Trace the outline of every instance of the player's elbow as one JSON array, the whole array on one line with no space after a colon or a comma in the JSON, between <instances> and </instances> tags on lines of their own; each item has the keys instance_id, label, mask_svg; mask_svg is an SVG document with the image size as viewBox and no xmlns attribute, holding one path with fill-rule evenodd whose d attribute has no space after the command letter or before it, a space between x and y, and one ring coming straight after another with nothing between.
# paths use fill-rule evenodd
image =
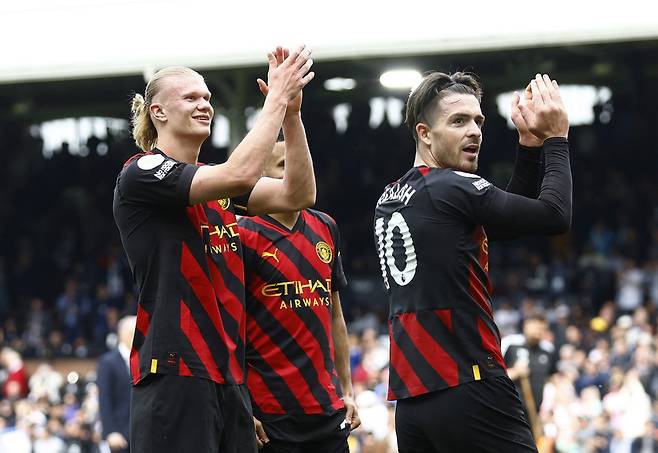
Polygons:
<instances>
[{"instance_id":1,"label":"player's elbow","mask_svg":"<svg viewBox=\"0 0 658 453\"><path fill-rule=\"evenodd\" d=\"M314 185L312 188L309 188L302 192L304 192L300 197L299 203L303 206L300 209L308 208L314 206L316 202L316 189Z\"/></svg>"},{"instance_id":2,"label":"player's elbow","mask_svg":"<svg viewBox=\"0 0 658 453\"><path fill-rule=\"evenodd\" d=\"M571 215L570 211L565 211L556 214L553 218L553 221L550 228L550 233L554 235L564 234L570 230L571 224Z\"/></svg>"},{"instance_id":3,"label":"player's elbow","mask_svg":"<svg viewBox=\"0 0 658 453\"><path fill-rule=\"evenodd\" d=\"M307 208L311 207L315 204L316 200L316 191L314 187L312 188L304 188L292 191L287 198L288 202L287 204L291 210L298 211Z\"/></svg>"}]
</instances>

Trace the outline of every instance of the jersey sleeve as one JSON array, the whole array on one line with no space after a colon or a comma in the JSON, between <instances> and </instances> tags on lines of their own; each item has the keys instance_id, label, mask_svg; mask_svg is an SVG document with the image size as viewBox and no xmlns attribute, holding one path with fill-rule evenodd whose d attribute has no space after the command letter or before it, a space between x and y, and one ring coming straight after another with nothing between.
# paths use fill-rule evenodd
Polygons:
<instances>
[{"instance_id":1,"label":"jersey sleeve","mask_svg":"<svg viewBox=\"0 0 658 453\"><path fill-rule=\"evenodd\" d=\"M429 185L431 196L436 206L453 214L474 225L483 225L488 236L493 239L510 239L526 234L556 234L566 231L571 223L571 170L569 162L569 145L566 139L552 138L544 143L545 168L540 191L537 199L529 198L499 189L485 179L473 174L454 171L443 172L434 184Z\"/></svg>"},{"instance_id":2,"label":"jersey sleeve","mask_svg":"<svg viewBox=\"0 0 658 453\"><path fill-rule=\"evenodd\" d=\"M256 265L256 257L257 241L258 235L246 226L253 225L253 222L247 217L238 216L237 219L239 235L243 251L243 260L245 271L245 276L249 276Z\"/></svg>"},{"instance_id":3,"label":"jersey sleeve","mask_svg":"<svg viewBox=\"0 0 658 453\"><path fill-rule=\"evenodd\" d=\"M431 197L436 206L475 225L484 225L487 235L493 239L505 239L517 237L526 234L555 234L565 231L571 223L572 186L567 139L553 138L547 140L544 145L545 161L545 169L538 198L534 199L502 190L477 175L455 171L446 171L441 174L440 179L429 185Z\"/></svg>"},{"instance_id":4,"label":"jersey sleeve","mask_svg":"<svg viewBox=\"0 0 658 453\"><path fill-rule=\"evenodd\" d=\"M334 241L336 257L332 265L332 291L339 291L347 287L347 282L342 263L342 249L340 232L336 223L331 219L333 221L330 225L330 227Z\"/></svg>"},{"instance_id":5,"label":"jersey sleeve","mask_svg":"<svg viewBox=\"0 0 658 453\"><path fill-rule=\"evenodd\" d=\"M118 186L122 196L129 200L140 203L161 206L184 207L189 205L189 194L192 180L198 168L197 166L172 160L159 154L147 154L132 161L124 168L119 177Z\"/></svg>"},{"instance_id":6,"label":"jersey sleeve","mask_svg":"<svg viewBox=\"0 0 658 453\"><path fill-rule=\"evenodd\" d=\"M513 173L507 186L505 191L532 198L537 198L539 191L541 179L541 147L527 147L519 144L517 151Z\"/></svg>"},{"instance_id":7,"label":"jersey sleeve","mask_svg":"<svg viewBox=\"0 0 658 453\"><path fill-rule=\"evenodd\" d=\"M251 190L244 194L231 198L232 204L234 208L235 215L246 216L250 216L248 209L248 201L251 194Z\"/></svg>"}]
</instances>

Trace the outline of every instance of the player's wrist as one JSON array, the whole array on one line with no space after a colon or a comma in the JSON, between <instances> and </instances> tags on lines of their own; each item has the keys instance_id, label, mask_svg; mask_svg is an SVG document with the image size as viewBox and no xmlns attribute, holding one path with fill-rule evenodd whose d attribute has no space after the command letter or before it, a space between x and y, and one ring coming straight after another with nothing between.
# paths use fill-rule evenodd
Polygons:
<instances>
[{"instance_id":1,"label":"player's wrist","mask_svg":"<svg viewBox=\"0 0 658 453\"><path fill-rule=\"evenodd\" d=\"M290 120L301 119L301 110L299 109L293 109L287 108L285 113L284 120Z\"/></svg>"},{"instance_id":2,"label":"player's wrist","mask_svg":"<svg viewBox=\"0 0 658 453\"><path fill-rule=\"evenodd\" d=\"M263 111L269 108L276 110L287 109L288 101L282 92L273 91L271 88L268 94L265 99L263 106Z\"/></svg>"},{"instance_id":3,"label":"player's wrist","mask_svg":"<svg viewBox=\"0 0 658 453\"><path fill-rule=\"evenodd\" d=\"M528 148L536 148L542 146L543 140L539 139L539 138L532 134L519 134L519 145Z\"/></svg>"}]
</instances>

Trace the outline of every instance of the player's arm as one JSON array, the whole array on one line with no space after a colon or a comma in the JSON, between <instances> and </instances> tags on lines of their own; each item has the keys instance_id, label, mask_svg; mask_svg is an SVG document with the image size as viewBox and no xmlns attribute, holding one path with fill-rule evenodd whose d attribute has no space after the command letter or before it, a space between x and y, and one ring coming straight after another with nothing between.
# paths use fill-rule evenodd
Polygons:
<instances>
[{"instance_id":1,"label":"player's arm","mask_svg":"<svg viewBox=\"0 0 658 453\"><path fill-rule=\"evenodd\" d=\"M337 373L343 393L343 400L347 411L346 416L346 420L350 423L351 429L357 428L361 423L355 401L355 397L351 377L349 354L349 344L347 330L343 315L338 291L334 291L331 296L332 304L332 337L334 344L334 349L335 365Z\"/></svg>"},{"instance_id":2,"label":"player's arm","mask_svg":"<svg viewBox=\"0 0 658 453\"><path fill-rule=\"evenodd\" d=\"M311 50L303 46L283 58L283 51L280 47L268 54L269 69L268 74L269 94L265 100L262 111L252 129L235 149L225 163L218 165L201 167L195 174L190 188L189 201L191 205L211 200L236 196L249 191L255 186L261 176L263 166L273 147L285 116L288 102L298 96L304 86L314 77L314 73L309 71L313 61L309 58Z\"/></svg>"},{"instance_id":3,"label":"player's arm","mask_svg":"<svg viewBox=\"0 0 658 453\"><path fill-rule=\"evenodd\" d=\"M537 76L531 83L532 99L526 104L518 104L527 128L543 142L545 168L540 191L537 200L506 192L491 187L483 203L479 204L476 209L479 223L484 224L488 235L493 238L508 238L530 233L549 234L558 234L567 231L571 225L572 203L572 183L567 136L569 125L565 107L562 101L557 83L546 76Z\"/></svg>"},{"instance_id":4,"label":"player's arm","mask_svg":"<svg viewBox=\"0 0 658 453\"><path fill-rule=\"evenodd\" d=\"M479 211L476 215L477 222L484 225L488 236L493 239L511 238L526 234L558 234L566 232L570 228L572 209L572 183L569 159L569 149L567 140L563 138L553 138L545 143L545 156L546 168L538 198L534 199L506 192L491 186L485 200L479 207Z\"/></svg>"},{"instance_id":5,"label":"player's arm","mask_svg":"<svg viewBox=\"0 0 658 453\"><path fill-rule=\"evenodd\" d=\"M303 95L301 90L298 95L288 102L285 116L282 124L285 141L285 158L284 175L282 179L263 177L259 179L249 197L248 204L248 211L253 214L264 213L297 211L311 206L315 203L316 191L316 186L312 160L301 115L301 110ZM269 96L269 86L259 78L258 82L262 93L267 97Z\"/></svg>"},{"instance_id":6,"label":"player's arm","mask_svg":"<svg viewBox=\"0 0 658 453\"><path fill-rule=\"evenodd\" d=\"M316 185L312 160L299 108L291 108L290 103L283 124L283 131L285 139L285 158L284 175L282 179L263 177L259 179L249 197L248 204L248 211L255 214L262 213L299 211L314 204L316 196ZM301 107L301 93L299 99Z\"/></svg>"},{"instance_id":7,"label":"player's arm","mask_svg":"<svg viewBox=\"0 0 658 453\"><path fill-rule=\"evenodd\" d=\"M535 136L529 129L524 119L519 106L521 99L520 95L515 92L512 100L511 119L517 130L519 136L519 140L513 172L507 187L505 191L532 198L538 198L541 179L541 159L542 140ZM531 90L531 85L529 84L523 94L523 103L531 102L532 97Z\"/></svg>"}]
</instances>

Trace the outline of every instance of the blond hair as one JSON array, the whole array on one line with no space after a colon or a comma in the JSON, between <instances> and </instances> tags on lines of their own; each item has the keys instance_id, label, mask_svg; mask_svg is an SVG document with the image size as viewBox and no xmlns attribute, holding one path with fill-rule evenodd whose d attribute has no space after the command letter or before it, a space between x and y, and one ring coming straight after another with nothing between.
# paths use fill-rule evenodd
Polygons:
<instances>
[{"instance_id":1,"label":"blond hair","mask_svg":"<svg viewBox=\"0 0 658 453\"><path fill-rule=\"evenodd\" d=\"M131 104L131 121L133 128L133 137L137 145L143 150L148 152L155 148L157 142L158 134L150 114L150 107L154 97L163 89L163 80L168 77L186 75L196 75L202 77L197 72L189 68L180 66L172 66L161 69L154 74L146 85L144 97L138 93L134 94Z\"/></svg>"}]
</instances>

